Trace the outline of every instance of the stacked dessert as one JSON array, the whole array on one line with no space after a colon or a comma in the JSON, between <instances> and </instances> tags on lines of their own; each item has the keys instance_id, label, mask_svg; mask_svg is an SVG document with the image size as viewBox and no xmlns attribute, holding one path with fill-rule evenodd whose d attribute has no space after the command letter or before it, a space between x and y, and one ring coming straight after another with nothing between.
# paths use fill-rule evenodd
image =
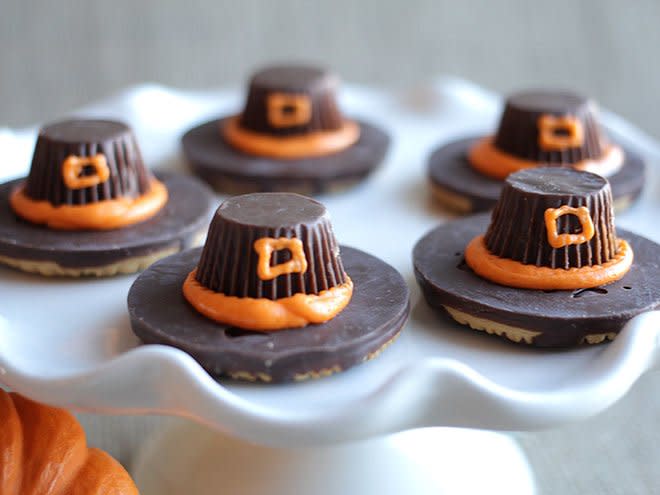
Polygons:
<instances>
[{"instance_id":1,"label":"stacked dessert","mask_svg":"<svg viewBox=\"0 0 660 495\"><path fill-rule=\"evenodd\" d=\"M255 74L251 79L245 106L240 114L215 119L192 129L182 137L183 149L193 171L217 189L224 192L273 191L293 191L313 194L342 190L363 180L382 162L389 144L389 137L377 127L364 121L347 118L342 114L336 99L339 82L337 77L325 70L309 66L291 65L269 67Z\"/></svg>"},{"instance_id":2,"label":"stacked dessert","mask_svg":"<svg viewBox=\"0 0 660 495\"><path fill-rule=\"evenodd\" d=\"M158 259L196 244L202 239L213 199L210 190L195 178L167 174L157 179L144 165L136 139L127 125L117 121L77 119L59 122L43 127L39 133L28 177L0 184L0 262L24 271L51 276L106 276L142 270Z\"/></svg>"},{"instance_id":3,"label":"stacked dessert","mask_svg":"<svg viewBox=\"0 0 660 495\"><path fill-rule=\"evenodd\" d=\"M558 167L591 172L608 178L612 187L615 209L621 210L627 207L640 195L645 179L645 168L642 159L635 153L610 140L601 129L596 105L593 101L573 93L553 91L529 91L512 95L507 100L497 129L494 135L467 138L452 142L434 151L429 159L428 171L434 196L447 207L464 213L491 209L498 200L505 178L511 173L525 169L543 167Z\"/></svg>"},{"instance_id":4,"label":"stacked dessert","mask_svg":"<svg viewBox=\"0 0 660 495\"><path fill-rule=\"evenodd\" d=\"M606 179L592 173L557 167L553 168L532 168L513 173L506 179L502 195L491 216L482 214L450 222L431 231L416 244L413 255L415 274L429 304L462 324L515 341L540 346L568 346L583 343L597 343L614 338L628 320L640 313L657 308L660 304L660 280L657 275L657 261L660 254L660 246L642 237L615 227L610 187Z\"/></svg>"}]
</instances>

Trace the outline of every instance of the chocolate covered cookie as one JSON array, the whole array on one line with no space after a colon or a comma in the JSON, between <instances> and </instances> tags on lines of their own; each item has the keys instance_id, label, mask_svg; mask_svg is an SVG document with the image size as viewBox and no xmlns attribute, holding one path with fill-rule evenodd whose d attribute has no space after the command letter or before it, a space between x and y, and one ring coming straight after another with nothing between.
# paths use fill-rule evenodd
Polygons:
<instances>
[{"instance_id":1,"label":"chocolate covered cookie","mask_svg":"<svg viewBox=\"0 0 660 495\"><path fill-rule=\"evenodd\" d=\"M431 231L416 244L413 254L415 274L427 301L432 307L447 313L459 323L518 342L539 346L569 346L585 343L597 343L614 338L628 320L640 313L660 307L660 280L657 261L660 256L660 246L647 239L614 227L610 188L606 180L598 175L565 168L539 168L517 172L507 177L502 195L491 216L482 214L450 222Z\"/></svg>"},{"instance_id":2,"label":"chocolate covered cookie","mask_svg":"<svg viewBox=\"0 0 660 495\"><path fill-rule=\"evenodd\" d=\"M368 123L344 117L335 99L339 81L333 74L318 68L303 66L275 66L260 71L251 78L246 104L241 114L220 118L191 129L182 138L183 149L193 171L219 191L291 191L315 194L345 188L362 180L378 166L385 156L390 140L382 130Z\"/></svg>"},{"instance_id":3,"label":"chocolate covered cookie","mask_svg":"<svg viewBox=\"0 0 660 495\"><path fill-rule=\"evenodd\" d=\"M133 330L143 342L172 345L190 353L211 375L266 382L296 381L333 374L376 356L397 337L409 315L409 298L407 286L398 272L382 261L361 251L337 245L325 206L311 199L291 193L261 193L234 197L222 204L213 219L204 248L185 252L162 260L140 275L129 291L128 306Z\"/></svg>"},{"instance_id":4,"label":"chocolate covered cookie","mask_svg":"<svg viewBox=\"0 0 660 495\"><path fill-rule=\"evenodd\" d=\"M495 135L467 138L452 142L434 151L429 159L428 170L434 196L441 202L452 209L462 212L479 211L492 208L497 201L502 187L502 182L509 174L519 170L548 166L588 171L608 178L612 189L615 208L621 210L630 205L640 194L645 180L645 167L642 158L631 150L610 141L599 127L597 109L592 101L572 93L543 91L518 93L508 98Z\"/></svg>"},{"instance_id":5,"label":"chocolate covered cookie","mask_svg":"<svg viewBox=\"0 0 660 495\"><path fill-rule=\"evenodd\" d=\"M134 135L125 124L113 121L80 119L59 122L42 128L38 137L28 178L0 184L0 263L26 271L49 275L77 276L86 275L104 276L141 270L156 260L200 242L213 200L211 191L196 179L170 175L157 178L145 167Z\"/></svg>"}]
</instances>

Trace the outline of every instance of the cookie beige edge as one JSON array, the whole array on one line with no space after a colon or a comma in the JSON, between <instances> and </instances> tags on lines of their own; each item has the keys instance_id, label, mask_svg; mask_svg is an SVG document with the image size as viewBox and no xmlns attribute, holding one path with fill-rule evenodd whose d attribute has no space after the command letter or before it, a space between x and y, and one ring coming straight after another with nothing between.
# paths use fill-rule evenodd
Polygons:
<instances>
[{"instance_id":1,"label":"cookie beige edge","mask_svg":"<svg viewBox=\"0 0 660 495\"><path fill-rule=\"evenodd\" d=\"M42 261L19 259L0 255L0 263L25 272L38 274L50 277L108 277L120 274L130 274L142 271L161 259L181 251L180 247L170 247L142 256L128 258L113 264L94 267L80 267L74 268L64 267L52 261ZM199 246L204 243L207 233L205 229L193 236L191 247Z\"/></svg>"},{"instance_id":2,"label":"cookie beige edge","mask_svg":"<svg viewBox=\"0 0 660 495\"><path fill-rule=\"evenodd\" d=\"M261 372L257 373L253 373L245 371L229 372L228 376L233 379L246 381L253 382L261 381L266 383L272 381L272 377L270 375Z\"/></svg>"},{"instance_id":3,"label":"cookie beige edge","mask_svg":"<svg viewBox=\"0 0 660 495\"><path fill-rule=\"evenodd\" d=\"M399 331L390 339L386 342L379 348L369 354L363 358L363 363L374 359L380 355L384 351L395 342L401 333L401 331Z\"/></svg>"},{"instance_id":4,"label":"cookie beige edge","mask_svg":"<svg viewBox=\"0 0 660 495\"><path fill-rule=\"evenodd\" d=\"M461 324L466 325L475 330L483 331L489 334L494 334L508 339L517 343L523 342L527 344L532 344L535 337L542 334L542 332L533 331L517 327L507 325L490 320L473 316L446 305L443 306L452 318Z\"/></svg>"},{"instance_id":5,"label":"cookie beige edge","mask_svg":"<svg viewBox=\"0 0 660 495\"><path fill-rule=\"evenodd\" d=\"M592 334L584 336L581 343L592 344L597 344L601 343L605 341L611 341L615 339L617 334L614 332L607 332L609 333Z\"/></svg>"},{"instance_id":6,"label":"cookie beige edge","mask_svg":"<svg viewBox=\"0 0 660 495\"><path fill-rule=\"evenodd\" d=\"M435 199L444 206L454 212L463 213L469 213L473 211L473 207L471 201L466 197L460 195L432 182L431 187L432 194Z\"/></svg>"},{"instance_id":7,"label":"cookie beige edge","mask_svg":"<svg viewBox=\"0 0 660 495\"><path fill-rule=\"evenodd\" d=\"M535 338L543 333L535 331L507 325L490 320L473 316L458 310L449 306L443 305L450 316L459 323L468 326L473 329L506 338L514 342L519 343L533 344ZM610 341L615 339L617 334L614 332L598 333L585 335L582 339L580 343L585 344L599 344L606 341Z\"/></svg>"},{"instance_id":8,"label":"cookie beige edge","mask_svg":"<svg viewBox=\"0 0 660 495\"><path fill-rule=\"evenodd\" d=\"M0 255L0 263L25 272L34 273L50 277L62 276L69 277L104 277L113 276L119 274L129 274L144 270L157 261L172 254L179 252L178 247L171 247L148 255L129 258L113 264L103 266L91 267L82 267L76 268L64 267L52 261L42 261L28 260L12 258Z\"/></svg>"},{"instance_id":9,"label":"cookie beige edge","mask_svg":"<svg viewBox=\"0 0 660 495\"><path fill-rule=\"evenodd\" d=\"M298 382L330 376L343 371L339 365L335 365L329 368L325 368L318 370L313 370L294 374L293 381ZM247 371L237 371L226 373L230 378L238 380L243 380L251 382L257 382L259 381L268 383L272 381L272 377L266 373L261 372L255 373ZM379 348L365 356L361 362L369 361L377 357L397 339L401 332L400 331Z\"/></svg>"}]
</instances>

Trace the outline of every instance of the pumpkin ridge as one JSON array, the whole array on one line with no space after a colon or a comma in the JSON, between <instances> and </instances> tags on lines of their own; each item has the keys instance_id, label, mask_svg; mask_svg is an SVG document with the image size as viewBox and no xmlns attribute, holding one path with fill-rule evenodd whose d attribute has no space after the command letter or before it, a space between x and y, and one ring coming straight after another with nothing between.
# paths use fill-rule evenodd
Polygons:
<instances>
[{"instance_id":1,"label":"pumpkin ridge","mask_svg":"<svg viewBox=\"0 0 660 495\"><path fill-rule=\"evenodd\" d=\"M12 459L23 459L23 427L18 412L10 395L0 388L0 425L3 425L0 429L0 489L7 495L20 495L22 476L22 469L23 463L12 463Z\"/></svg>"},{"instance_id":2,"label":"pumpkin ridge","mask_svg":"<svg viewBox=\"0 0 660 495\"><path fill-rule=\"evenodd\" d=\"M85 464L78 472L76 478L72 480L70 490L67 490L64 495L87 495L91 493L102 495L120 493L127 495L138 495L138 492L127 472L121 467L120 463L104 451L91 447L88 451L88 456ZM126 489L130 485L132 489Z\"/></svg>"},{"instance_id":3,"label":"pumpkin ridge","mask_svg":"<svg viewBox=\"0 0 660 495\"><path fill-rule=\"evenodd\" d=\"M88 447L84 430L75 417L66 410L41 404L14 393L8 393L0 388L0 495L139 495L138 491L130 476L122 466L105 451Z\"/></svg>"},{"instance_id":4,"label":"pumpkin ridge","mask_svg":"<svg viewBox=\"0 0 660 495\"><path fill-rule=\"evenodd\" d=\"M81 426L70 413L62 409L44 406L12 392L12 398L20 419L23 435L23 468L20 495L60 495L85 462L87 455L86 440Z\"/></svg>"}]
</instances>

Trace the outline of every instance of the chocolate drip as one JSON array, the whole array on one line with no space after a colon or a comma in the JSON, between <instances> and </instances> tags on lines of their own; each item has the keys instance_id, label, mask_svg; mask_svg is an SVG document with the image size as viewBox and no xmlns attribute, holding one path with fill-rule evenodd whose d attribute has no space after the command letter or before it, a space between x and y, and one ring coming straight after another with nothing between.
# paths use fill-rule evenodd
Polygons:
<instances>
[{"instance_id":1,"label":"chocolate drip","mask_svg":"<svg viewBox=\"0 0 660 495\"><path fill-rule=\"evenodd\" d=\"M343 118L337 103L335 95L339 80L333 75L321 69L301 66L279 66L266 69L254 75L250 82L249 91L246 104L241 117L240 124L243 128L260 133L283 136L303 134L315 131L323 131L336 130L342 126ZM275 127L268 121L268 98L277 93L288 95L304 95L308 98L311 105L311 115L309 121L301 124L279 127Z\"/></svg>"},{"instance_id":2,"label":"chocolate drip","mask_svg":"<svg viewBox=\"0 0 660 495\"><path fill-rule=\"evenodd\" d=\"M260 193L234 197L224 202L216 213L211 223L207 240L198 265L197 280L208 289L231 296L276 299L290 296L297 293L315 294L344 283L346 279L337 244L325 206L313 200L296 194L276 193ZM271 280L261 280L256 272L259 256L254 247L255 240L266 238L296 238L302 240L307 266L305 273L293 273L281 275ZM289 261L292 253L288 250L284 249L272 253L271 267Z\"/></svg>"},{"instance_id":3,"label":"chocolate drip","mask_svg":"<svg viewBox=\"0 0 660 495\"><path fill-rule=\"evenodd\" d=\"M56 206L62 204L79 205L123 197L134 198L147 192L150 187L151 175L144 165L135 137L128 126L120 122L99 120L80 120L63 121L41 128L35 148L30 172L25 184L25 194L35 200L45 200ZM92 157L100 153L105 156L110 175L108 180L97 185L78 189L70 189L65 185L62 175L62 166L67 157L74 155L80 157Z\"/></svg>"},{"instance_id":4,"label":"chocolate drip","mask_svg":"<svg viewBox=\"0 0 660 495\"><path fill-rule=\"evenodd\" d=\"M561 168L539 168L516 172L507 178L500 198L493 212L490 226L485 236L485 242L490 252L500 257L512 259L522 263L553 268L566 268L599 265L605 263L615 256L617 241L613 218L610 184L603 178L594 174ZM554 248L549 244L544 215L547 208L558 208L564 205L588 208L594 227L594 236L587 242ZM576 215L568 214L559 217L556 221L558 234L577 234L583 230Z\"/></svg>"},{"instance_id":5,"label":"chocolate drip","mask_svg":"<svg viewBox=\"0 0 660 495\"><path fill-rule=\"evenodd\" d=\"M605 139L598 125L596 105L592 101L571 93L538 91L519 93L510 97L506 103L494 141L495 148L520 158L552 166L570 165L588 159L597 159L603 156ZM563 116L571 116L581 124L583 131L583 146L567 148L562 150L543 150L539 145L539 119L542 115Z\"/></svg>"}]
</instances>

